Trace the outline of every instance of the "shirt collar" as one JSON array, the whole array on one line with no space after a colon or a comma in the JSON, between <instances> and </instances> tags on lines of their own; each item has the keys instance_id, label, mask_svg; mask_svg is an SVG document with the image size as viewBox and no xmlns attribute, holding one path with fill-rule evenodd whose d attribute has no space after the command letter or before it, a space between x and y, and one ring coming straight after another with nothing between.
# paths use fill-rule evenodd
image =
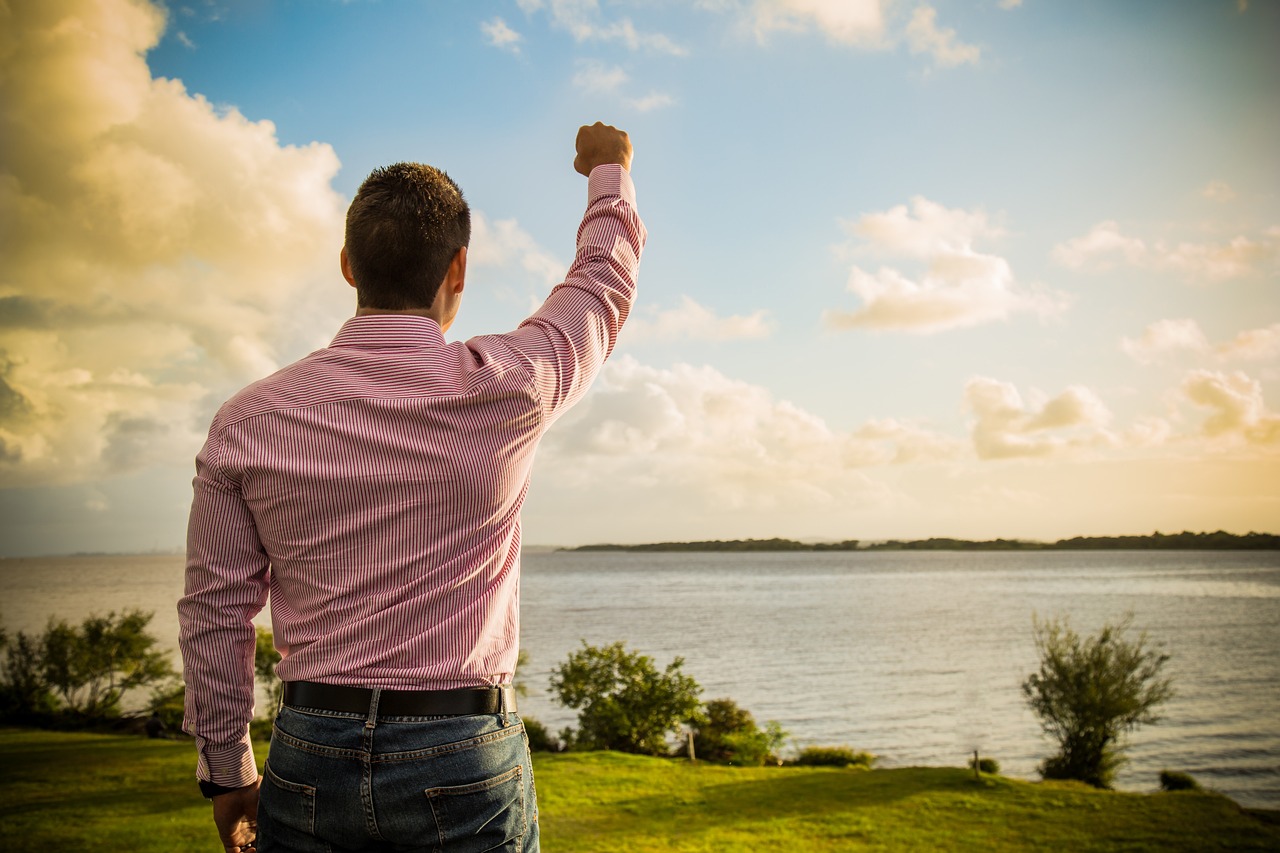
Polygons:
<instances>
[{"instance_id":1,"label":"shirt collar","mask_svg":"<svg viewBox=\"0 0 1280 853\"><path fill-rule=\"evenodd\" d=\"M430 318L408 314L370 314L350 318L343 325L331 343L331 347L345 347L361 349L379 349L425 347L440 347L445 345L443 334L437 322Z\"/></svg>"}]
</instances>

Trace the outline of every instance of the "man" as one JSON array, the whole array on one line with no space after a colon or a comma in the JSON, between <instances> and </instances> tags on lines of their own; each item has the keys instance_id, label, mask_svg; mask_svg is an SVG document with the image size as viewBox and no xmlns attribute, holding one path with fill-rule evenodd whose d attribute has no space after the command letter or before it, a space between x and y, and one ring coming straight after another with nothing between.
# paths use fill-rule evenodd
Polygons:
<instances>
[{"instance_id":1,"label":"man","mask_svg":"<svg viewBox=\"0 0 1280 853\"><path fill-rule=\"evenodd\" d=\"M538 850L537 810L528 749L510 685L518 651L520 513L538 440L551 423L584 393L611 350L632 303L646 230L635 212L629 137L598 122L578 131L574 168L588 177L588 203L568 277L516 331L447 345L443 336L457 315L465 283L471 216L461 193L447 175L426 165L400 164L371 173L349 208L340 270L357 292L357 311L330 345L240 392L218 411L196 465L184 596L179 603L186 697L184 728L196 737L200 788L212 799L215 822L227 853L328 850ZM268 599L285 691L263 776L259 778L247 736L253 708L254 616Z\"/></svg>"}]
</instances>

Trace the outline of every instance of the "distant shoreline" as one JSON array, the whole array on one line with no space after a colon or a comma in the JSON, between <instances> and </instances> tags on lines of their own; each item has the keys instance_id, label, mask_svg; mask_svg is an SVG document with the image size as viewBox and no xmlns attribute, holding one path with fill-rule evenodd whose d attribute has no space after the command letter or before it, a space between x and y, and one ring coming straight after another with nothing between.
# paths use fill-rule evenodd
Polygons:
<instances>
[{"instance_id":1,"label":"distant shoreline","mask_svg":"<svg viewBox=\"0 0 1280 853\"><path fill-rule=\"evenodd\" d=\"M596 544L560 549L566 551L684 552L782 552L925 551L1166 550L1280 550L1280 535L1254 532L1240 535L1219 531L1211 533L1184 532L1175 534L1154 533L1149 535L1090 537L1076 537L1048 542L1009 539L971 540L948 538L932 538L920 540L892 540L864 543L858 540L808 543L782 538L648 543L644 544Z\"/></svg>"}]
</instances>

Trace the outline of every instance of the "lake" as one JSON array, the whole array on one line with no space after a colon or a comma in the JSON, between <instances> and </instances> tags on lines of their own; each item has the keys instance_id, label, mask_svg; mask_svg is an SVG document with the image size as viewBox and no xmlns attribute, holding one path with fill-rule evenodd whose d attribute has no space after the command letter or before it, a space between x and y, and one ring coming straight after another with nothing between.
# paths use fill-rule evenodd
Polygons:
<instances>
[{"instance_id":1,"label":"lake","mask_svg":"<svg viewBox=\"0 0 1280 853\"><path fill-rule=\"evenodd\" d=\"M1053 750L1018 689L1037 664L1031 619L1066 616L1084 634L1132 612L1134 624L1172 656L1167 668L1176 691L1159 724L1135 731L1117 784L1125 790L1154 790L1160 769L1182 770L1249 807L1280 807L1280 552L1111 552L909 552L740 554L572 552L529 553L524 559L522 647L529 653L522 710L555 731L574 722L574 712L556 706L545 691L549 672L582 642L604 644L620 640L655 659L660 668L678 655L709 698L730 697L761 721L776 720L790 733L788 746L847 745L877 754L882 766L963 766L975 748L999 761L1006 775L1035 779L1035 766ZM147 555L0 560L0 621L10 630L39 630L52 613L77 621L92 612L135 607L156 611L153 632L176 651L175 601L182 591L181 556Z\"/></svg>"}]
</instances>

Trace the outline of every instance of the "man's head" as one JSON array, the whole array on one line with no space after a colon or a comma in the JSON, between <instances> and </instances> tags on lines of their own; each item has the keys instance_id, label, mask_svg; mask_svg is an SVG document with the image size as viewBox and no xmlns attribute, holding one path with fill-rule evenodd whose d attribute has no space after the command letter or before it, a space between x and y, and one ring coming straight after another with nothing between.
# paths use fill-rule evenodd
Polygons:
<instances>
[{"instance_id":1,"label":"man's head","mask_svg":"<svg viewBox=\"0 0 1280 853\"><path fill-rule=\"evenodd\" d=\"M360 308L393 311L429 309L455 255L470 242L470 211L460 189L445 173L433 167L414 163L400 163L373 171L362 184L347 212L345 250Z\"/></svg>"}]
</instances>

